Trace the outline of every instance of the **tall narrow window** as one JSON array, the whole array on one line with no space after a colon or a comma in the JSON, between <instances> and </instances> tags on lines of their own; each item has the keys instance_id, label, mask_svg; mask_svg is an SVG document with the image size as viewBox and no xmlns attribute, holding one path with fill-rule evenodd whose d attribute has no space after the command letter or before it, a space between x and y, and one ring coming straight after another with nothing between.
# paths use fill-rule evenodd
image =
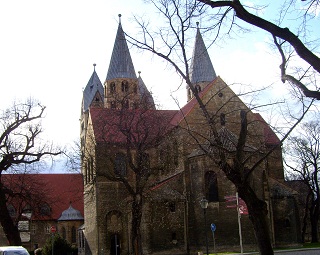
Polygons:
<instances>
[{"instance_id":1,"label":"tall narrow window","mask_svg":"<svg viewBox=\"0 0 320 255\"><path fill-rule=\"evenodd\" d=\"M115 159L114 169L114 173L119 176L126 176L127 174L126 158L124 154L122 153L117 153Z\"/></svg>"},{"instance_id":2,"label":"tall narrow window","mask_svg":"<svg viewBox=\"0 0 320 255\"><path fill-rule=\"evenodd\" d=\"M76 230L75 226L72 226L71 231L71 243L76 243Z\"/></svg>"},{"instance_id":3,"label":"tall narrow window","mask_svg":"<svg viewBox=\"0 0 320 255\"><path fill-rule=\"evenodd\" d=\"M126 98L122 103L122 108L124 109L128 109L129 107L129 102Z\"/></svg>"},{"instance_id":4,"label":"tall narrow window","mask_svg":"<svg viewBox=\"0 0 320 255\"><path fill-rule=\"evenodd\" d=\"M220 116L220 124L223 126L225 126L226 122L225 118L225 114L223 113L221 113Z\"/></svg>"},{"instance_id":5,"label":"tall narrow window","mask_svg":"<svg viewBox=\"0 0 320 255\"><path fill-rule=\"evenodd\" d=\"M116 86L114 82L111 82L110 87L110 92L111 94L115 93L116 89Z\"/></svg>"},{"instance_id":6,"label":"tall narrow window","mask_svg":"<svg viewBox=\"0 0 320 255\"><path fill-rule=\"evenodd\" d=\"M11 217L15 217L16 215L16 211L15 207L11 204L8 204L7 207L7 209Z\"/></svg>"},{"instance_id":7,"label":"tall narrow window","mask_svg":"<svg viewBox=\"0 0 320 255\"><path fill-rule=\"evenodd\" d=\"M128 82L129 81L122 81L122 85L121 89L122 87L122 92L128 92L129 87Z\"/></svg>"},{"instance_id":8,"label":"tall narrow window","mask_svg":"<svg viewBox=\"0 0 320 255\"><path fill-rule=\"evenodd\" d=\"M170 212L175 212L176 210L176 206L175 202L169 202L169 208Z\"/></svg>"},{"instance_id":9,"label":"tall narrow window","mask_svg":"<svg viewBox=\"0 0 320 255\"><path fill-rule=\"evenodd\" d=\"M207 198L209 202L218 202L219 200L218 192L217 177L216 173L213 171L209 171L205 173L205 184L206 198Z\"/></svg>"},{"instance_id":10,"label":"tall narrow window","mask_svg":"<svg viewBox=\"0 0 320 255\"><path fill-rule=\"evenodd\" d=\"M65 227L62 227L61 230L62 234L61 232L62 235L62 238L65 239L66 239L66 231Z\"/></svg>"},{"instance_id":11,"label":"tall narrow window","mask_svg":"<svg viewBox=\"0 0 320 255\"><path fill-rule=\"evenodd\" d=\"M195 87L196 93L197 93L201 92L201 88L200 85L197 84Z\"/></svg>"}]
</instances>

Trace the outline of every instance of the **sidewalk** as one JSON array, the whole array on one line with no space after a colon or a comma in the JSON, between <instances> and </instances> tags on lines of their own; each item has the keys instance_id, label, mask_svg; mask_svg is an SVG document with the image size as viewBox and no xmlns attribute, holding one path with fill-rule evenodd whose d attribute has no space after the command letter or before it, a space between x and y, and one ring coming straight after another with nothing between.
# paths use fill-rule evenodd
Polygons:
<instances>
[{"instance_id":1,"label":"sidewalk","mask_svg":"<svg viewBox=\"0 0 320 255\"><path fill-rule=\"evenodd\" d=\"M274 250L274 254L279 255L320 255L320 248L302 248L300 249L281 250L275 251ZM259 255L259 252L253 252L249 253L235 253L229 255Z\"/></svg>"}]
</instances>

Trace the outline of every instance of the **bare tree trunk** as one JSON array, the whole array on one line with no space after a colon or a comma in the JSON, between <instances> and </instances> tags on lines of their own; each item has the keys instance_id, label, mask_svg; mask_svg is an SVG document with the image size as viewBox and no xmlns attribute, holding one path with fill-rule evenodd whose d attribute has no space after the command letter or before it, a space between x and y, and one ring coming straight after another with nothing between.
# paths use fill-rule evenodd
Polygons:
<instances>
[{"instance_id":1,"label":"bare tree trunk","mask_svg":"<svg viewBox=\"0 0 320 255\"><path fill-rule=\"evenodd\" d=\"M319 217L317 213L315 211L317 210L314 208L310 210L310 214L311 230L311 242L314 243L318 242L318 225Z\"/></svg>"},{"instance_id":2,"label":"bare tree trunk","mask_svg":"<svg viewBox=\"0 0 320 255\"><path fill-rule=\"evenodd\" d=\"M261 255L274 255L273 249L271 243L270 232L267 219L268 211L266 203L258 198L254 193L244 186L238 190L240 197L244 200L247 205L251 221L253 225L256 239Z\"/></svg>"},{"instance_id":3,"label":"bare tree trunk","mask_svg":"<svg viewBox=\"0 0 320 255\"><path fill-rule=\"evenodd\" d=\"M0 221L4 232L10 245L15 245L19 246L21 245L21 241L20 234L18 228L14 223L7 209L6 202L5 192L4 192L2 183L0 183Z\"/></svg>"},{"instance_id":4,"label":"bare tree trunk","mask_svg":"<svg viewBox=\"0 0 320 255\"><path fill-rule=\"evenodd\" d=\"M307 211L307 207L306 206L304 213L304 215L302 225L301 235L301 239L303 243L306 241L305 238L307 226L307 215L308 215Z\"/></svg>"},{"instance_id":5,"label":"bare tree trunk","mask_svg":"<svg viewBox=\"0 0 320 255\"><path fill-rule=\"evenodd\" d=\"M142 215L142 196L138 194L139 195L135 195L134 200L132 204L132 245L134 252L135 255L143 255L142 245L141 230L140 230Z\"/></svg>"}]
</instances>

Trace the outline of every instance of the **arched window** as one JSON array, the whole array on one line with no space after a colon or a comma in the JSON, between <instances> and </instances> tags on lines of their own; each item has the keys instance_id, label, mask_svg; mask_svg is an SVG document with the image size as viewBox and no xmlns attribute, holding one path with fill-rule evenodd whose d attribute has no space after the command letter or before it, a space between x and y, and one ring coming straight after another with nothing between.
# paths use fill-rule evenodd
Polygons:
<instances>
[{"instance_id":1,"label":"arched window","mask_svg":"<svg viewBox=\"0 0 320 255\"><path fill-rule=\"evenodd\" d=\"M110 87L110 92L111 94L115 93L116 89L116 86L114 82L111 82Z\"/></svg>"},{"instance_id":2,"label":"arched window","mask_svg":"<svg viewBox=\"0 0 320 255\"><path fill-rule=\"evenodd\" d=\"M220 124L223 126L225 126L226 122L225 118L225 114L223 113L221 113L220 116Z\"/></svg>"},{"instance_id":3,"label":"arched window","mask_svg":"<svg viewBox=\"0 0 320 255\"><path fill-rule=\"evenodd\" d=\"M65 239L66 239L66 231L65 227L62 227L61 230L62 238Z\"/></svg>"},{"instance_id":4,"label":"arched window","mask_svg":"<svg viewBox=\"0 0 320 255\"><path fill-rule=\"evenodd\" d=\"M12 218L16 216L16 211L15 207L11 204L8 204L7 207L7 209L10 215L11 218L12 216Z\"/></svg>"},{"instance_id":5,"label":"arched window","mask_svg":"<svg viewBox=\"0 0 320 255\"><path fill-rule=\"evenodd\" d=\"M110 106L111 109L116 109L116 101L111 101Z\"/></svg>"},{"instance_id":6,"label":"arched window","mask_svg":"<svg viewBox=\"0 0 320 255\"><path fill-rule=\"evenodd\" d=\"M122 103L122 108L124 109L128 109L129 107L129 102L126 98Z\"/></svg>"},{"instance_id":7,"label":"arched window","mask_svg":"<svg viewBox=\"0 0 320 255\"><path fill-rule=\"evenodd\" d=\"M125 176L127 175L126 156L122 153L117 153L115 158L114 171L114 172L116 175Z\"/></svg>"},{"instance_id":8,"label":"arched window","mask_svg":"<svg viewBox=\"0 0 320 255\"><path fill-rule=\"evenodd\" d=\"M122 92L128 92L129 87L128 82L129 81L124 81L126 80L122 81L122 82L121 86L122 84L121 89L122 87Z\"/></svg>"},{"instance_id":9,"label":"arched window","mask_svg":"<svg viewBox=\"0 0 320 255\"><path fill-rule=\"evenodd\" d=\"M71 243L76 243L76 230L75 226L72 226L71 231Z\"/></svg>"},{"instance_id":10,"label":"arched window","mask_svg":"<svg viewBox=\"0 0 320 255\"><path fill-rule=\"evenodd\" d=\"M202 92L201 91L201 86L197 84L195 87L196 93Z\"/></svg>"},{"instance_id":11,"label":"arched window","mask_svg":"<svg viewBox=\"0 0 320 255\"><path fill-rule=\"evenodd\" d=\"M209 171L205 173L205 186L206 198L207 198L209 202L218 202L219 200L218 192L217 177L216 173L213 171Z\"/></svg>"},{"instance_id":12,"label":"arched window","mask_svg":"<svg viewBox=\"0 0 320 255\"><path fill-rule=\"evenodd\" d=\"M51 213L51 209L49 205L45 203L46 204L42 204L39 209L40 213L40 215L45 216L49 216Z\"/></svg>"}]
</instances>

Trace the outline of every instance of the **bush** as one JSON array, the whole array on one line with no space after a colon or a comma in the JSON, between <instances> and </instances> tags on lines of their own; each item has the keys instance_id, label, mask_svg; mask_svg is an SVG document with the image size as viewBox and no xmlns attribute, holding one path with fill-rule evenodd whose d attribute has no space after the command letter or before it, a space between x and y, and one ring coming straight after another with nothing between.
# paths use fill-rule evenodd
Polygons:
<instances>
[{"instance_id":1,"label":"bush","mask_svg":"<svg viewBox=\"0 0 320 255\"><path fill-rule=\"evenodd\" d=\"M47 239L46 243L42 249L42 255L73 255L77 254L77 248L72 247L70 243L69 243L58 234L56 234ZM52 239L53 241L53 254L52 251Z\"/></svg>"}]
</instances>

